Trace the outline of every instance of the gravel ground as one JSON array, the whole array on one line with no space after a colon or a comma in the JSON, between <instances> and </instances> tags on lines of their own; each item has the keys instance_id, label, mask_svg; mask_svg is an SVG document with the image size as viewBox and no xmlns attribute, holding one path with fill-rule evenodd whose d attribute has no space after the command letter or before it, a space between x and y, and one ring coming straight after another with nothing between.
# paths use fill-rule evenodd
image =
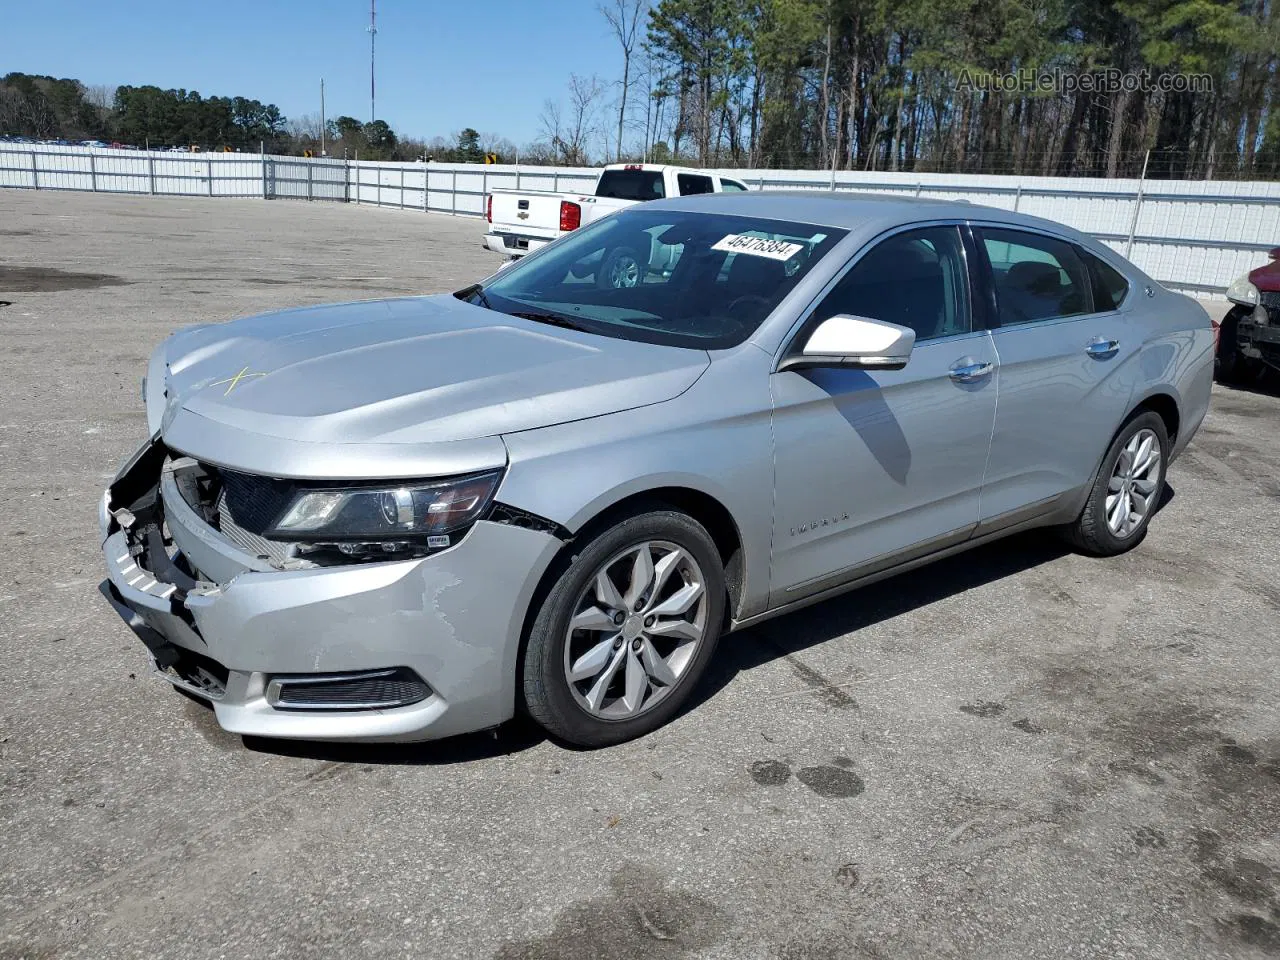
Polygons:
<instances>
[{"instance_id":1,"label":"gravel ground","mask_svg":"<svg viewBox=\"0 0 1280 960\"><path fill-rule=\"evenodd\" d=\"M101 488L145 432L138 382L151 347L174 328L296 304L458 288L496 267L476 221L321 203L160 199L4 191L0 202L0 452L0 957L461 957L540 958L1261 957L1280 953L1280 403L1274 394L1216 389L1212 414L1170 477L1173 494L1140 549L1106 562L1075 556L1047 536L1026 536L952 559L728 639L696 709L653 736L603 753L567 751L522 727L402 749L243 741L220 731L209 711L148 677L142 648L96 592L102 573L94 511Z\"/></svg>"}]
</instances>

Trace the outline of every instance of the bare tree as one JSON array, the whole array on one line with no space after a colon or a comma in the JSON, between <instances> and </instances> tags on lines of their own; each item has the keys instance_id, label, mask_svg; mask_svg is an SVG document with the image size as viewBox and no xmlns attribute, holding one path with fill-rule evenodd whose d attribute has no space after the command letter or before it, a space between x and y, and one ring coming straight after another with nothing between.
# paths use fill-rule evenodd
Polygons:
<instances>
[{"instance_id":1,"label":"bare tree","mask_svg":"<svg viewBox=\"0 0 1280 960\"><path fill-rule=\"evenodd\" d=\"M596 118L602 87L596 74L584 79L576 74L571 74L568 85L569 93L567 108L557 101L546 100L540 119L544 136L558 152L562 162L568 165L584 165L588 162L587 147L597 126Z\"/></svg>"},{"instance_id":2,"label":"bare tree","mask_svg":"<svg viewBox=\"0 0 1280 960\"><path fill-rule=\"evenodd\" d=\"M113 108L116 85L97 84L84 87L84 100L100 110L109 110Z\"/></svg>"},{"instance_id":3,"label":"bare tree","mask_svg":"<svg viewBox=\"0 0 1280 960\"><path fill-rule=\"evenodd\" d=\"M296 140L300 141L304 139L319 141L321 129L321 119L318 111L308 114L292 117L287 120L284 130L286 134Z\"/></svg>"},{"instance_id":4,"label":"bare tree","mask_svg":"<svg viewBox=\"0 0 1280 960\"><path fill-rule=\"evenodd\" d=\"M615 158L621 160L623 133L631 75L631 59L637 41L638 27L649 7L649 0L602 0L597 8L608 22L622 50L624 62L617 126Z\"/></svg>"},{"instance_id":5,"label":"bare tree","mask_svg":"<svg viewBox=\"0 0 1280 960\"><path fill-rule=\"evenodd\" d=\"M482 151L486 154L497 154L503 163L512 162L519 153L518 149L514 142L502 135L494 132L486 132L480 131L480 143Z\"/></svg>"}]
</instances>

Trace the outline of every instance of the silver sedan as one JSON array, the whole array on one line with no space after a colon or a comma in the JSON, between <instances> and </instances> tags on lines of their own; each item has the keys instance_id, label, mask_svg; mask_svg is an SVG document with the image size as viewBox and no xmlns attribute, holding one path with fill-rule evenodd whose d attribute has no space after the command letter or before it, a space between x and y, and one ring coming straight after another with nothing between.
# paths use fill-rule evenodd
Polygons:
<instances>
[{"instance_id":1,"label":"silver sedan","mask_svg":"<svg viewBox=\"0 0 1280 960\"><path fill-rule=\"evenodd\" d=\"M418 740L495 726L523 711L560 739L607 746L649 732L681 712L720 643L740 628L858 587L1026 528L1055 527L1087 553L1111 555L1138 545L1160 503L1167 469L1198 428L1208 406L1214 354L1210 320L1194 301L1166 290L1106 246L1058 224L980 206L888 198L764 193L702 196L643 204L597 222L457 294L299 309L179 332L154 352L143 387L151 435L103 495L100 513L108 598L147 647L155 668L179 688L211 702L223 728L245 734L313 739Z\"/></svg>"}]
</instances>

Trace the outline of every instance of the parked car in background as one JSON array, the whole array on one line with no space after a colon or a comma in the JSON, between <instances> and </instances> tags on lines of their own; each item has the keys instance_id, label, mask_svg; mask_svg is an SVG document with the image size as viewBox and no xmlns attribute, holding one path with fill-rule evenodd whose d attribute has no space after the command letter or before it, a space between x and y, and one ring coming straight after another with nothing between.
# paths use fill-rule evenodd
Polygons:
<instances>
[{"instance_id":1,"label":"parked car in background","mask_svg":"<svg viewBox=\"0 0 1280 960\"><path fill-rule=\"evenodd\" d=\"M622 208L650 200L717 192L744 192L748 189L744 182L705 171L666 165L636 164L612 164L603 169L591 194L495 189L486 197L486 218L490 226L484 242L489 249L512 257L519 257L536 250L567 233Z\"/></svg>"},{"instance_id":2,"label":"parked car in background","mask_svg":"<svg viewBox=\"0 0 1280 960\"><path fill-rule=\"evenodd\" d=\"M180 331L154 351L143 386L149 437L107 488L99 507L108 599L146 646L161 677L213 706L218 723L234 733L309 739L420 740L495 726L522 710L560 738L586 746L610 745L655 730L687 705L723 634L1021 530L1055 526L1088 554L1115 555L1140 543L1161 500L1167 468L1195 434L1210 403L1213 357L1210 321L1199 303L1164 288L1103 244L1057 223L973 204L791 191L661 199L618 212L456 294L303 308ZM619 248L633 249L639 235L664 248L672 269L630 286L596 282Z\"/></svg>"},{"instance_id":3,"label":"parked car in background","mask_svg":"<svg viewBox=\"0 0 1280 960\"><path fill-rule=\"evenodd\" d=\"M1222 320L1217 351L1217 372L1221 381L1233 383L1251 379L1267 368L1280 372L1280 246L1269 252L1270 262L1253 270L1230 285L1226 297L1235 305Z\"/></svg>"}]
</instances>

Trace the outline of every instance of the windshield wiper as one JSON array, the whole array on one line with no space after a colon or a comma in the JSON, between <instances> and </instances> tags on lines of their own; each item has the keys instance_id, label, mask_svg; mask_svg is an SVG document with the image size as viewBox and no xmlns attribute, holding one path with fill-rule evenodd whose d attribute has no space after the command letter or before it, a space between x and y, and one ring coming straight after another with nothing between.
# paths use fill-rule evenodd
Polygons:
<instances>
[{"instance_id":1,"label":"windshield wiper","mask_svg":"<svg viewBox=\"0 0 1280 960\"><path fill-rule=\"evenodd\" d=\"M473 296L477 299L480 305L487 309L493 309L486 296L480 283L474 283L452 294L460 300L469 301Z\"/></svg>"},{"instance_id":2,"label":"windshield wiper","mask_svg":"<svg viewBox=\"0 0 1280 960\"><path fill-rule=\"evenodd\" d=\"M562 315L542 312L511 312L510 315L537 322L559 327L586 332L591 332L587 326Z\"/></svg>"}]
</instances>

